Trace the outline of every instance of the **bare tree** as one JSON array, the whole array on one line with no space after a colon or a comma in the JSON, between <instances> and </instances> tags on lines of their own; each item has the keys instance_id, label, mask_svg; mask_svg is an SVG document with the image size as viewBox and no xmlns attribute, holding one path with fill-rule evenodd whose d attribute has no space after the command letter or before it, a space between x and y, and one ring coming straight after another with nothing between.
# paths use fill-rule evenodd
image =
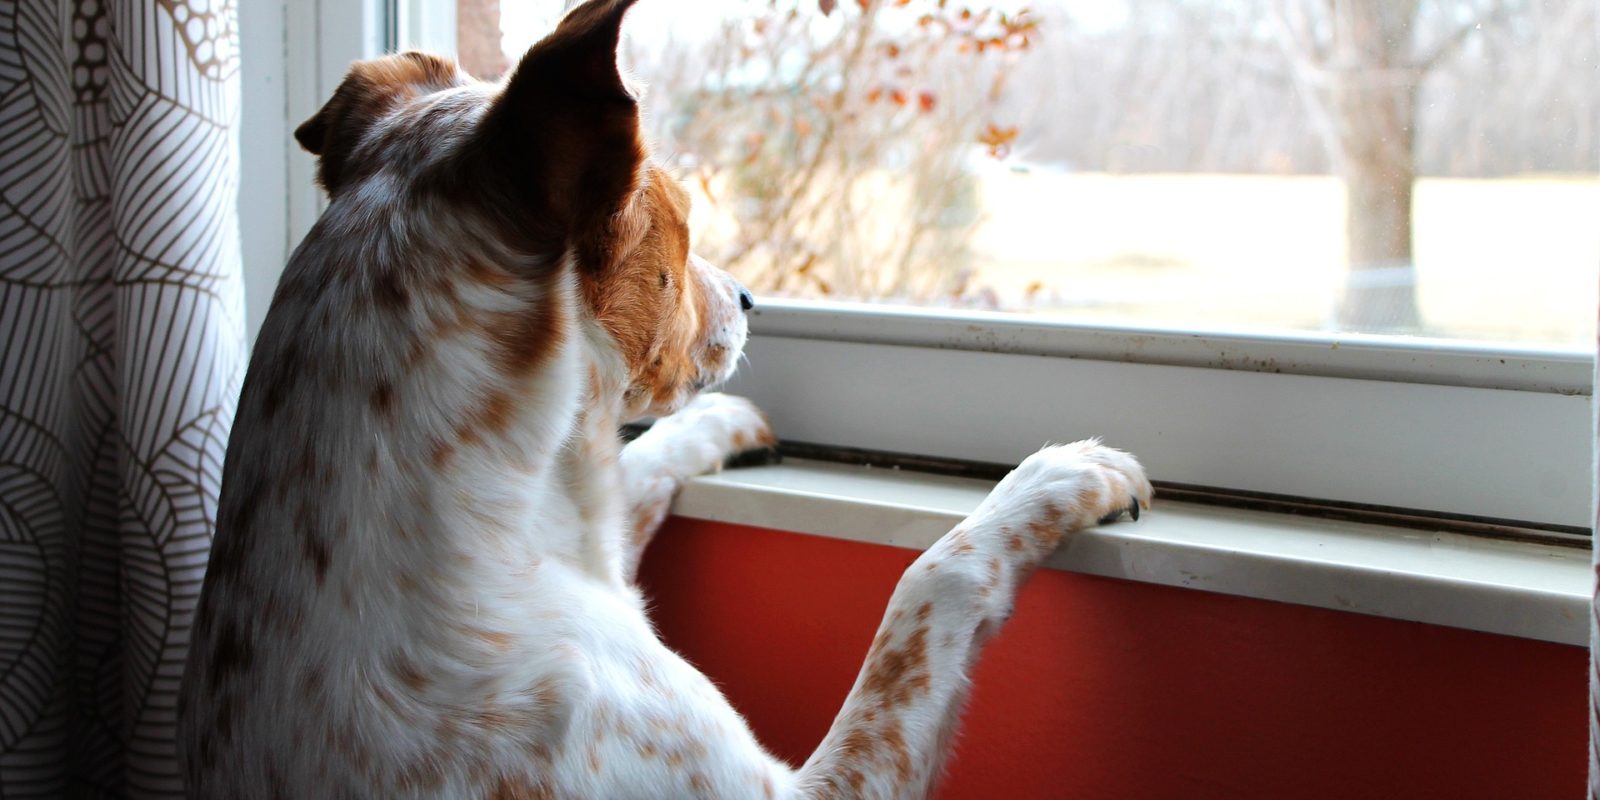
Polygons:
<instances>
[{"instance_id":1,"label":"bare tree","mask_svg":"<svg viewBox=\"0 0 1600 800\"><path fill-rule=\"evenodd\" d=\"M1418 97L1423 79L1506 8L1501 0L1275 0L1273 17L1278 38L1293 65L1334 164L1346 183L1348 278L1333 321L1339 329L1372 332L1416 332L1423 327L1417 304L1412 242L1412 203L1416 172Z\"/></svg>"},{"instance_id":2,"label":"bare tree","mask_svg":"<svg viewBox=\"0 0 1600 800\"><path fill-rule=\"evenodd\" d=\"M655 86L646 108L658 141L710 198L715 216L725 223L701 240L708 253L757 291L927 303L994 305L994 298L973 280L969 242L981 214L973 160L1008 153L1020 131L995 116L1007 92L1007 77L1037 38L1037 21L1025 11L1010 15L992 6L959 7L936 0L870 0L808 7L810 0L774 0L751 6L723 21L718 37L632 54Z\"/></svg>"}]
</instances>

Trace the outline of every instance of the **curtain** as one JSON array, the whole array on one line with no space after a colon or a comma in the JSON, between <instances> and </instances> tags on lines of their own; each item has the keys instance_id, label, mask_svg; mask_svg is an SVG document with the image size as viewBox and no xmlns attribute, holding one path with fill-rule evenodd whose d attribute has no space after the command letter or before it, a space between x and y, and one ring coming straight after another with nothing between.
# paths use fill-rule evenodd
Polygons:
<instances>
[{"instance_id":1,"label":"curtain","mask_svg":"<svg viewBox=\"0 0 1600 800\"><path fill-rule=\"evenodd\" d=\"M175 703L192 614L208 552L224 450L245 360L236 204L238 87L236 14L232 0L0 0L0 798L181 796L174 741Z\"/></svg>"}]
</instances>

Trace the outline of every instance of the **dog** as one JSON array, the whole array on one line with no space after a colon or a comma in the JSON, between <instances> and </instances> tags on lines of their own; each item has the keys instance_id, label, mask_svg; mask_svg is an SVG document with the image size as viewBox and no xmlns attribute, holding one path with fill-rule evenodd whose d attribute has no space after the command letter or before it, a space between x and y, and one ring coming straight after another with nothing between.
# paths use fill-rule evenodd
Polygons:
<instances>
[{"instance_id":1,"label":"dog","mask_svg":"<svg viewBox=\"0 0 1600 800\"><path fill-rule=\"evenodd\" d=\"M331 202L286 267L255 348L227 454L213 550L196 615L179 707L179 744L191 798L904 798L925 796L941 768L979 650L1004 620L1025 575L1074 531L1149 504L1151 488L1133 457L1091 441L1040 450L1004 479L975 513L916 560L899 584L855 686L820 748L798 769L769 756L714 684L656 638L633 573L679 486L738 452L774 445L770 425L749 401L705 391L729 378L743 349L753 297L731 277L690 253L687 193L650 159L640 134L637 102L615 63L620 24L633 0L591 0L575 9L496 86L473 81L448 60L413 52L357 63L325 106L295 136L318 159L318 179ZM657 424L624 446L619 425L653 415Z\"/></svg>"}]
</instances>

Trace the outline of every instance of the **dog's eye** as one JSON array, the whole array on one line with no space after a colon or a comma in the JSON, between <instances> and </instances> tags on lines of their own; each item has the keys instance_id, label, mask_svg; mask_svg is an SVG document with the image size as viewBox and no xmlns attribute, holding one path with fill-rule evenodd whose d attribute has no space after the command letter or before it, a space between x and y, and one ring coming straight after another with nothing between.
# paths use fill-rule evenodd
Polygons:
<instances>
[{"instance_id":1,"label":"dog's eye","mask_svg":"<svg viewBox=\"0 0 1600 800\"><path fill-rule=\"evenodd\" d=\"M663 290L668 287L670 283L670 275L668 271L664 270L660 272L660 286Z\"/></svg>"}]
</instances>

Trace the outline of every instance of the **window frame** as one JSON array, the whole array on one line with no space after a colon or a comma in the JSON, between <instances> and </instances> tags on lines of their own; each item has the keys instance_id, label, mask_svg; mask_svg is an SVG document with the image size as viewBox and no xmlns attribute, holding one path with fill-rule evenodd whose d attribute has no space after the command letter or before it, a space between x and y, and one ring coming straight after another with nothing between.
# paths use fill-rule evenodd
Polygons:
<instances>
[{"instance_id":1,"label":"window frame","mask_svg":"<svg viewBox=\"0 0 1600 800\"><path fill-rule=\"evenodd\" d=\"M764 300L751 319L749 362L727 389L750 396L769 413L780 436L804 442L965 460L1015 464L1042 443L1096 435L1141 455L1155 478L1176 483L1467 516L1567 529L1591 527L1594 354L1574 349L1509 348L1477 343L1364 336L1171 330L1058 321L1036 317L819 302ZM252 339L287 255L320 214L324 201L312 181L313 159L296 147L291 131L335 89L350 61L382 53L389 41L435 42L452 16L438 3L426 15L399 0L296 0L279 0L242 9L244 109L241 201L250 328ZM893 370L894 386L878 383L886 370Z\"/></svg>"},{"instance_id":2,"label":"window frame","mask_svg":"<svg viewBox=\"0 0 1600 800\"><path fill-rule=\"evenodd\" d=\"M781 438L938 458L1015 464L1043 443L1095 436L1138 454L1158 481L1466 517L1566 530L1591 528L1593 355L1575 350L1506 348L1471 343L1358 336L1278 335L1087 325L1035 317L830 303L764 300L753 314L747 364L727 389L750 397L772 417ZM887 373L896 381L887 392L877 379Z\"/></svg>"}]
</instances>

